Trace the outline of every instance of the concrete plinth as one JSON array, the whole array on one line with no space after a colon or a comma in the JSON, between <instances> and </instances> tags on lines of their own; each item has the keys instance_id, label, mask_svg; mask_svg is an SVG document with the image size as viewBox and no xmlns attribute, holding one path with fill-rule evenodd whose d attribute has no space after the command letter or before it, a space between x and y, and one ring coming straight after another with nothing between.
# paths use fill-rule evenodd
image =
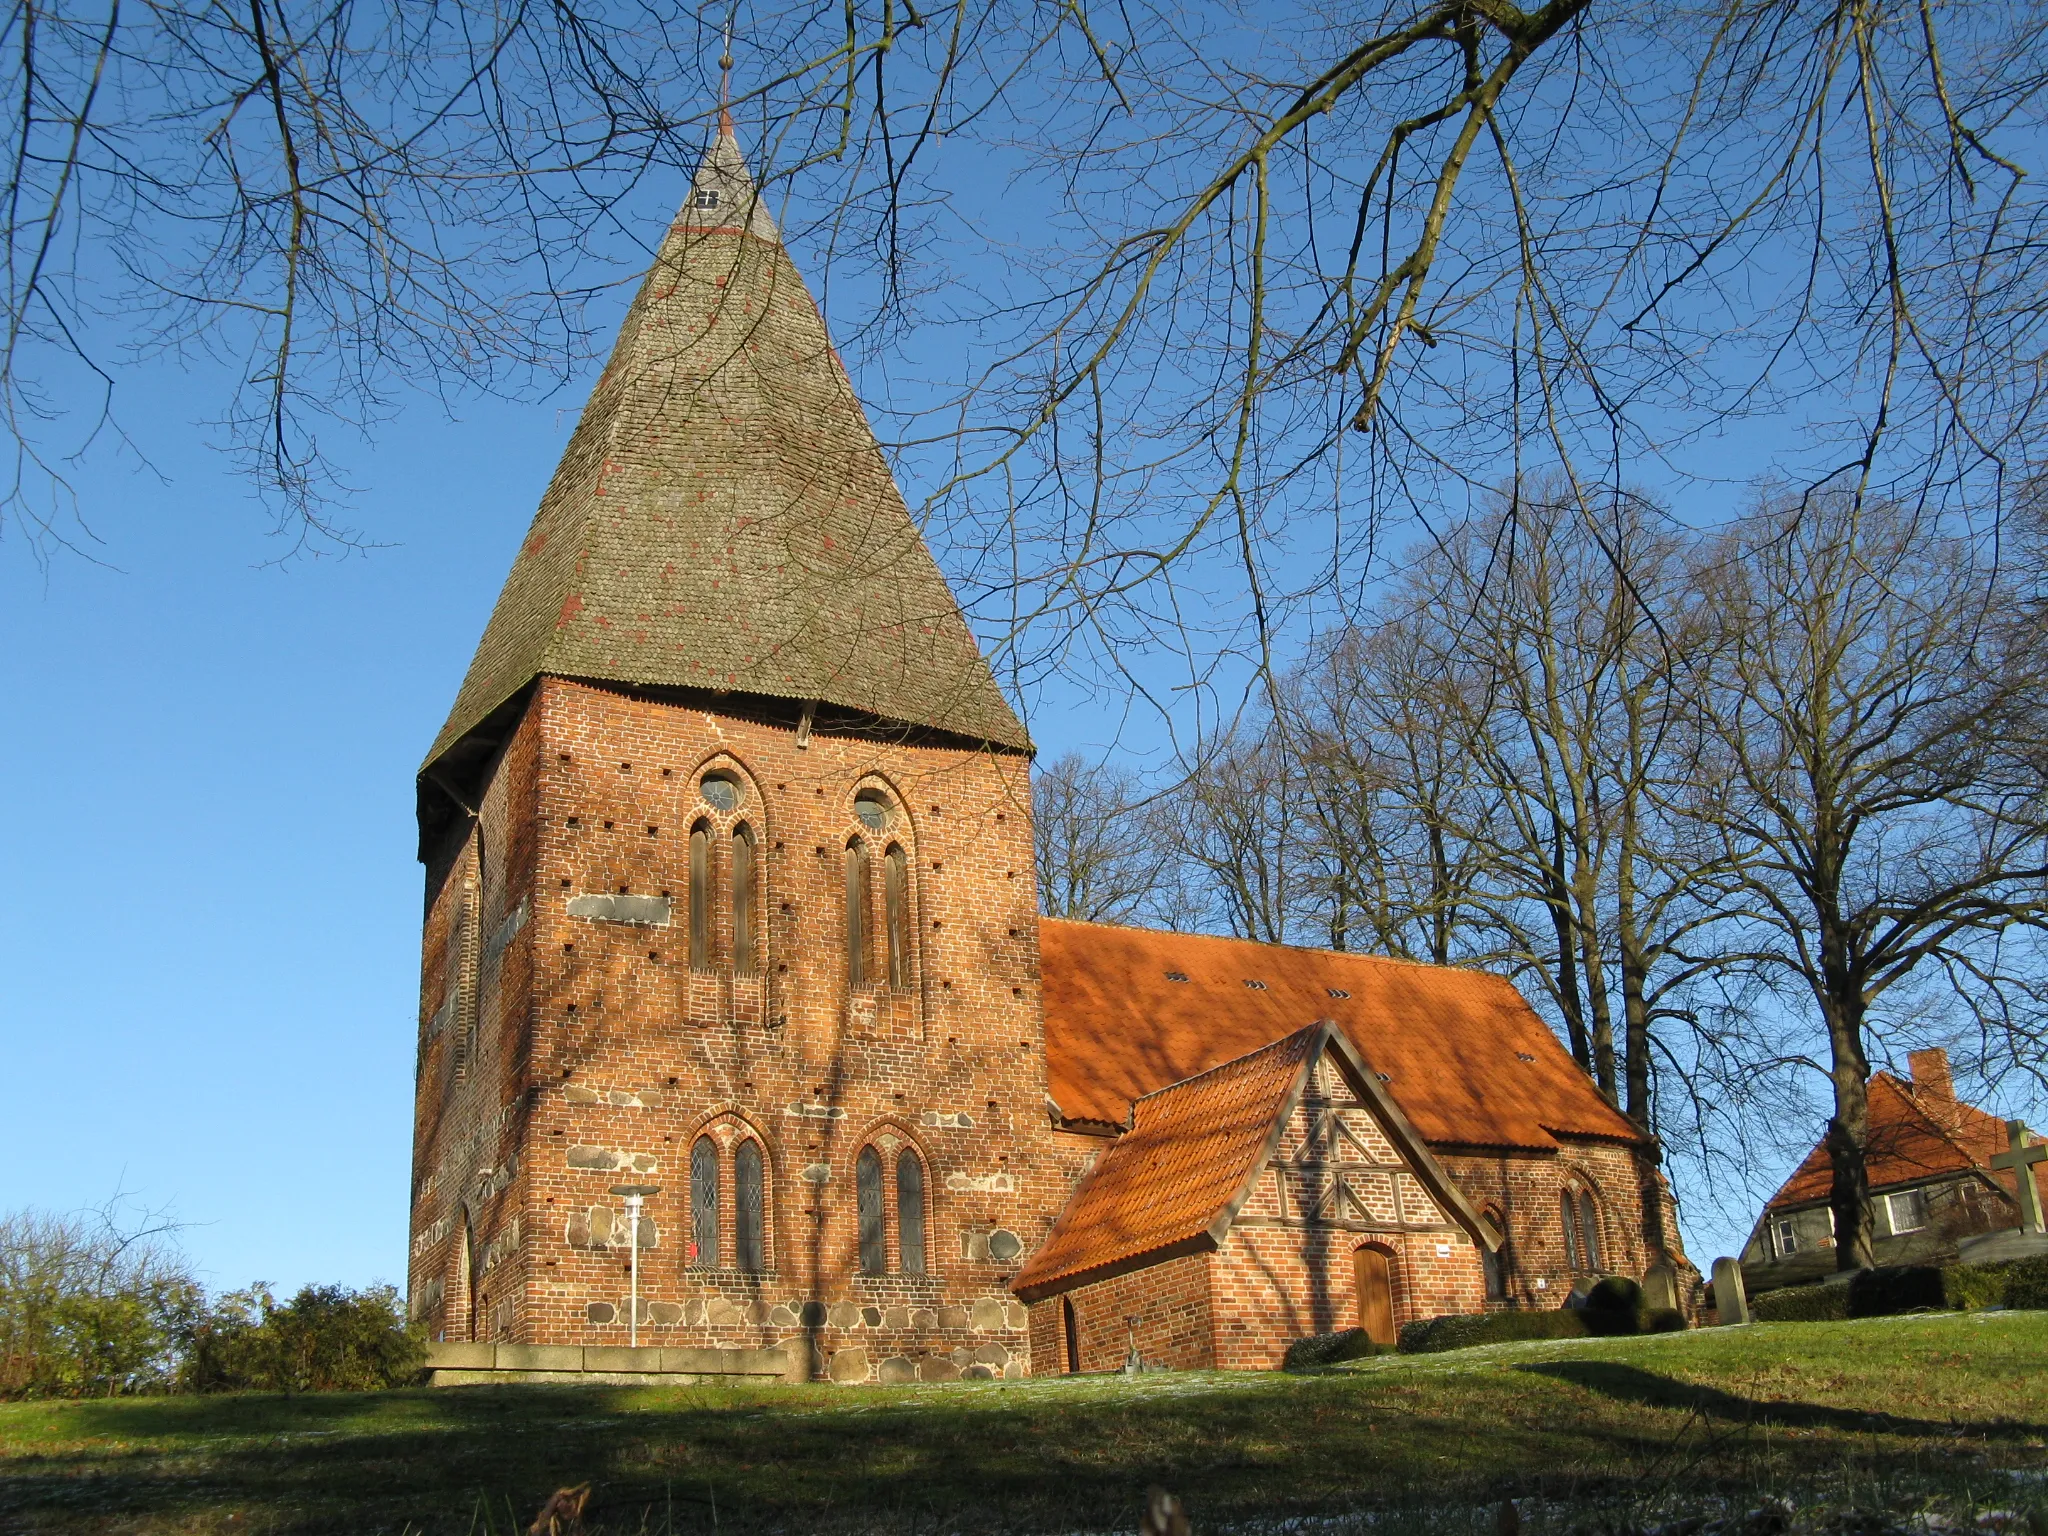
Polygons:
<instances>
[{"instance_id":1,"label":"concrete plinth","mask_svg":"<svg viewBox=\"0 0 2048 1536\"><path fill-rule=\"evenodd\" d=\"M794 1346L759 1349L680 1348L604 1346L545 1346L502 1344L429 1344L426 1365L431 1386L504 1384L603 1385L687 1385L742 1381L800 1383L809 1379L807 1345L800 1339Z\"/></svg>"}]
</instances>

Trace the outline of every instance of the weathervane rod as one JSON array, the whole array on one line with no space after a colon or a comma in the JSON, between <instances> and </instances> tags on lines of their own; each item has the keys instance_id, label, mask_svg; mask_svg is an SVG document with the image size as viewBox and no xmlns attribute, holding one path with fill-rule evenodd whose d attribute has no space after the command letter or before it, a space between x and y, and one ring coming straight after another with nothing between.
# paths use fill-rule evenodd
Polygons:
<instances>
[{"instance_id":1,"label":"weathervane rod","mask_svg":"<svg viewBox=\"0 0 2048 1536\"><path fill-rule=\"evenodd\" d=\"M730 134L734 129L729 109L730 97L730 80L733 61L731 54L732 18L729 12L723 31L723 46L720 60L721 78L719 102L720 130L721 134Z\"/></svg>"}]
</instances>

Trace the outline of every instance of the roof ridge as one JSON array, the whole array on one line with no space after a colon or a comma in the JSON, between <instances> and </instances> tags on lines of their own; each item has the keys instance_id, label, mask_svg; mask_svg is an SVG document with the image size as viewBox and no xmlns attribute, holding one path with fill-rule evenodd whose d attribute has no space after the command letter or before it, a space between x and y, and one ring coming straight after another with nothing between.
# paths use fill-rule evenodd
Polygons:
<instances>
[{"instance_id":1,"label":"roof ridge","mask_svg":"<svg viewBox=\"0 0 2048 1536\"><path fill-rule=\"evenodd\" d=\"M1328 1019L1319 1019L1314 1022L1276 1038L1256 1048L1138 1096L1131 1101L1134 1122L1136 1106L1148 1100L1183 1089L1204 1079L1231 1069L1242 1069L1259 1057L1288 1045L1307 1035L1335 1026Z\"/></svg>"},{"instance_id":2,"label":"roof ridge","mask_svg":"<svg viewBox=\"0 0 2048 1536\"><path fill-rule=\"evenodd\" d=\"M1262 950L1280 950L1394 967L1473 976L1508 985L1512 983L1479 965L1428 961L1364 951L1334 949L1330 947L1246 938L1236 935L1212 934L1121 923L1041 915L1039 923L1054 923L1075 927L1098 928L1239 946Z\"/></svg>"}]
</instances>

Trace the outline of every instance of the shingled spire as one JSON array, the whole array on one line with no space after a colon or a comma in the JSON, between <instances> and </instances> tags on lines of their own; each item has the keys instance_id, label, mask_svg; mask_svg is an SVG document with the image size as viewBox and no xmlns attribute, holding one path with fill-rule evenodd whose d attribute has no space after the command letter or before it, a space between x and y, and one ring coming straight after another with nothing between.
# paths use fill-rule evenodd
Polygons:
<instances>
[{"instance_id":1,"label":"shingled spire","mask_svg":"<svg viewBox=\"0 0 2048 1536\"><path fill-rule=\"evenodd\" d=\"M1012 750L1030 751L1028 735L1005 699L900 496L811 297L760 200L728 122L723 123L630 311L503 588L451 713L426 759L430 771L539 674L641 686L685 688L832 706L886 725L922 727Z\"/></svg>"}]
</instances>

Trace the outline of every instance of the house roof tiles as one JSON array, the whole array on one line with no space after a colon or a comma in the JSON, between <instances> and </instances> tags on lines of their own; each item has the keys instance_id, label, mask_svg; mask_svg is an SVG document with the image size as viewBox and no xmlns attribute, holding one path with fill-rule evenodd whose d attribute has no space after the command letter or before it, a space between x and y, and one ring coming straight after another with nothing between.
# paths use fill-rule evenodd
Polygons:
<instances>
[{"instance_id":1,"label":"house roof tiles","mask_svg":"<svg viewBox=\"0 0 2048 1536\"><path fill-rule=\"evenodd\" d=\"M1151 1262L1216 1241L1219 1216L1227 1220L1250 1180L1267 1161L1280 1116L1325 1036L1313 1025L1207 1071L1136 1100L1131 1129L1106 1150L1065 1207L1052 1231L1012 1283L1020 1294L1035 1295L1064 1278L1138 1260Z\"/></svg>"},{"instance_id":2,"label":"house roof tiles","mask_svg":"<svg viewBox=\"0 0 2048 1536\"><path fill-rule=\"evenodd\" d=\"M1556 1150L1558 1135L1641 1142L1642 1133L1607 1102L1509 981L1480 971L1237 940L1047 919L1040 934L1050 1093L1067 1120L1124 1124L1132 1100L1257 1049L1315 1019L1330 1018L1386 1079L1391 1096L1429 1144Z\"/></svg>"},{"instance_id":3,"label":"house roof tiles","mask_svg":"<svg viewBox=\"0 0 2048 1536\"><path fill-rule=\"evenodd\" d=\"M2010 1193L2015 1187L2011 1173L1995 1173L1989 1166L1990 1156L2008 1149L2007 1122L1947 1095L1926 1092L1887 1072L1878 1072L1869 1081L1868 1180L1874 1191L1975 1171L1993 1178ZM1765 1207L1774 1210L1828 1200L1832 1185L1832 1167L1824 1142L1816 1145Z\"/></svg>"}]
</instances>

